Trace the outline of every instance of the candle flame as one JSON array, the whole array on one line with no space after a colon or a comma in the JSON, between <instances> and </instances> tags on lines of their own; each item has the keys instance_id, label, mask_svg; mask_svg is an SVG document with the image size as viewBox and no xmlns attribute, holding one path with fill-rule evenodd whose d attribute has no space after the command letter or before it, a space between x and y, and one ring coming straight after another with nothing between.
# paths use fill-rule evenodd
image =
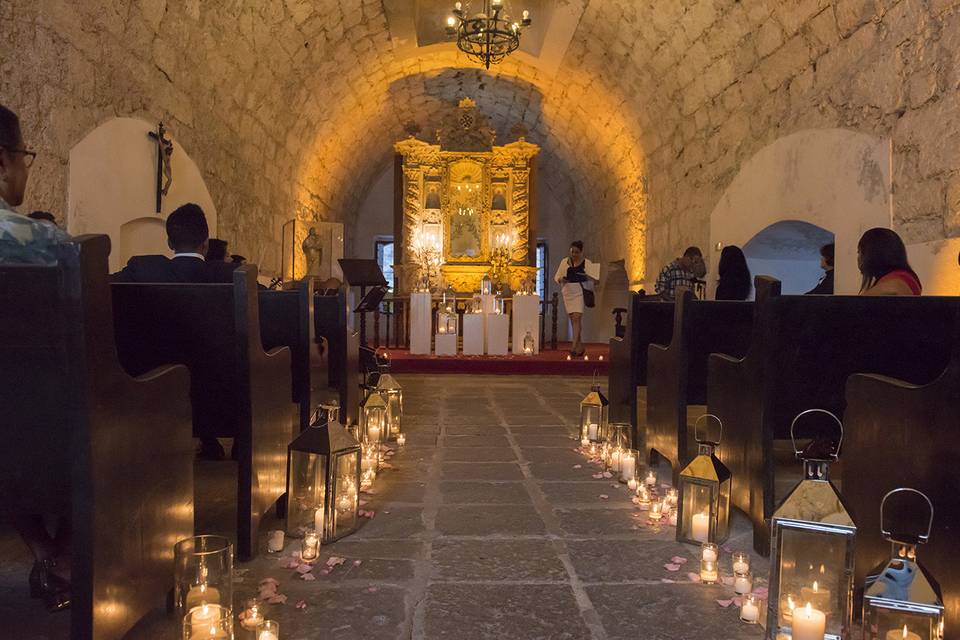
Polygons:
<instances>
[{"instance_id":1,"label":"candle flame","mask_svg":"<svg viewBox=\"0 0 960 640\"><path fill-rule=\"evenodd\" d=\"M905 640L908 636L908 632L907 625L904 625L902 632L902 636Z\"/></svg>"},{"instance_id":2,"label":"candle flame","mask_svg":"<svg viewBox=\"0 0 960 640\"><path fill-rule=\"evenodd\" d=\"M825 573L825 567L822 563L819 570L819 573L822 575L826 574Z\"/></svg>"},{"instance_id":3,"label":"candle flame","mask_svg":"<svg viewBox=\"0 0 960 640\"><path fill-rule=\"evenodd\" d=\"M813 583L813 592L816 593L818 592L818 583L819 582L815 581Z\"/></svg>"},{"instance_id":4,"label":"candle flame","mask_svg":"<svg viewBox=\"0 0 960 640\"><path fill-rule=\"evenodd\" d=\"M808 602L805 608L805 612L807 617L812 617L812 606L810 602Z\"/></svg>"},{"instance_id":5,"label":"candle flame","mask_svg":"<svg viewBox=\"0 0 960 640\"><path fill-rule=\"evenodd\" d=\"M789 608L791 612L795 610L795 606L796 606L794 601L792 595L791 595L787 597L788 603L788 608Z\"/></svg>"},{"instance_id":6,"label":"candle flame","mask_svg":"<svg viewBox=\"0 0 960 640\"><path fill-rule=\"evenodd\" d=\"M209 631L210 636L212 637L216 636L217 632L217 628L215 625L211 625Z\"/></svg>"}]
</instances>

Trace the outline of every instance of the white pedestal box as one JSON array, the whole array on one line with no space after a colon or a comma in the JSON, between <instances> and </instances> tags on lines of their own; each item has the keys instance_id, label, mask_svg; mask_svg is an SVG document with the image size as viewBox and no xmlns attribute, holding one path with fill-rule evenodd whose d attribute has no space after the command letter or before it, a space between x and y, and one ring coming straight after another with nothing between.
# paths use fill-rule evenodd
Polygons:
<instances>
[{"instance_id":1,"label":"white pedestal box","mask_svg":"<svg viewBox=\"0 0 960 640\"><path fill-rule=\"evenodd\" d=\"M410 354L418 354L429 355L431 351L431 343L432 321L431 305L432 297L429 292L422 293L411 293L410 298L411 303L410 316Z\"/></svg>"},{"instance_id":2,"label":"white pedestal box","mask_svg":"<svg viewBox=\"0 0 960 640\"><path fill-rule=\"evenodd\" d=\"M476 314L468 313L463 315L462 329L463 339L463 355L484 355L485 351L484 320L484 314Z\"/></svg>"},{"instance_id":3,"label":"white pedestal box","mask_svg":"<svg viewBox=\"0 0 960 640\"><path fill-rule=\"evenodd\" d=\"M435 355L440 356L457 356L457 348L458 336L455 334L435 334Z\"/></svg>"},{"instance_id":4,"label":"white pedestal box","mask_svg":"<svg viewBox=\"0 0 960 640\"><path fill-rule=\"evenodd\" d=\"M523 355L524 338L528 330L534 341L534 355L540 352L539 338L540 312L540 297L536 295L523 295L512 297L512 353L516 355Z\"/></svg>"},{"instance_id":5,"label":"white pedestal box","mask_svg":"<svg viewBox=\"0 0 960 640\"><path fill-rule=\"evenodd\" d=\"M487 355L508 355L508 346L510 322L509 316L502 314L490 314L486 316L486 351Z\"/></svg>"},{"instance_id":6,"label":"white pedestal box","mask_svg":"<svg viewBox=\"0 0 960 640\"><path fill-rule=\"evenodd\" d=\"M496 294L488 294L486 295L481 295L482 306L482 310L483 314L493 314L495 310L496 302Z\"/></svg>"}]
</instances>

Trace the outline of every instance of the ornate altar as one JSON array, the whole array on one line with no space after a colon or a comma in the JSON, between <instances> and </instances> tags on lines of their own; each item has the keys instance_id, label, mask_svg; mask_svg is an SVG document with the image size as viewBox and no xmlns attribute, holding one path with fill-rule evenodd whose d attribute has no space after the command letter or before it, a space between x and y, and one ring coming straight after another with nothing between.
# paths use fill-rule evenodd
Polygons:
<instances>
[{"instance_id":1,"label":"ornate altar","mask_svg":"<svg viewBox=\"0 0 960 640\"><path fill-rule=\"evenodd\" d=\"M400 293L448 288L464 293L478 290L483 276L489 274L500 290L523 290L536 273L534 248L535 230L531 228L531 176L539 146L527 142L521 135L517 141L503 146L494 146L495 134L472 100L464 98L453 116L445 120L437 132L438 144L430 144L412 137L397 143L394 148L402 158L403 174L400 217L400 262L396 267Z\"/></svg>"}]
</instances>

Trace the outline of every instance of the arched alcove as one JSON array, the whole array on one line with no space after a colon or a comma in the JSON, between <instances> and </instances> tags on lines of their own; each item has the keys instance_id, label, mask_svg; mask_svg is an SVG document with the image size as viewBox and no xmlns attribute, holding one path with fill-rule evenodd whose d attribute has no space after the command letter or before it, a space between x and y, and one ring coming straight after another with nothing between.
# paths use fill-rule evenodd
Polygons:
<instances>
[{"instance_id":1,"label":"arched alcove","mask_svg":"<svg viewBox=\"0 0 960 640\"><path fill-rule=\"evenodd\" d=\"M217 211L197 166L175 139L173 133L168 134L174 145L171 164L173 180L169 192L163 199L161 213L156 212L157 147L148 134L155 130L155 124L135 118L113 118L94 129L69 151L68 205L67 225L70 235L98 233L109 235L113 246L110 257L110 271L119 270L131 256L141 252L168 253L163 225L169 213L185 203L193 202L201 206L206 214L211 236L215 236L217 228ZM162 234L162 242L157 242L158 227Z\"/></svg>"},{"instance_id":2,"label":"arched alcove","mask_svg":"<svg viewBox=\"0 0 960 640\"><path fill-rule=\"evenodd\" d=\"M721 246L734 245L743 247L752 238L768 227L782 221L802 222L833 232L836 244L835 292L839 294L855 294L859 288L859 274L856 261L856 244L864 231L873 227L889 227L891 223L891 149L889 140L844 129L818 129L802 131L776 140L746 161L711 213L710 270L711 292L715 288L716 270Z\"/></svg>"},{"instance_id":3,"label":"arched alcove","mask_svg":"<svg viewBox=\"0 0 960 640\"><path fill-rule=\"evenodd\" d=\"M835 242L834 233L816 225L797 220L784 220L773 224L763 229L744 244L742 248L746 257L752 275L768 275L781 280L783 294L801 294L813 288L823 274L820 265L820 247L826 244Z\"/></svg>"}]
</instances>

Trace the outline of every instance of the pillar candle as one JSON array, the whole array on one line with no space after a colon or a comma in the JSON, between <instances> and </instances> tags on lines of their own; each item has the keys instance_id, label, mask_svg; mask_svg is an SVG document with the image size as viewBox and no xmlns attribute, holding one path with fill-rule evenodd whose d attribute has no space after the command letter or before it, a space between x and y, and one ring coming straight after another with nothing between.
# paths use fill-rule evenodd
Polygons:
<instances>
[{"instance_id":1,"label":"pillar candle","mask_svg":"<svg viewBox=\"0 0 960 640\"><path fill-rule=\"evenodd\" d=\"M281 552L283 550L284 542L284 530L275 530L268 533L268 542L267 544L268 552L275 553Z\"/></svg>"},{"instance_id":2,"label":"pillar candle","mask_svg":"<svg viewBox=\"0 0 960 640\"><path fill-rule=\"evenodd\" d=\"M718 558L718 549L716 544L711 543L707 543L702 546L701 559L705 561L716 562Z\"/></svg>"},{"instance_id":3,"label":"pillar candle","mask_svg":"<svg viewBox=\"0 0 960 640\"><path fill-rule=\"evenodd\" d=\"M190 627L192 637L215 638L226 638L226 634L221 628L221 621L225 611L220 605L212 604L205 604L190 610L185 621L185 625Z\"/></svg>"},{"instance_id":4,"label":"pillar candle","mask_svg":"<svg viewBox=\"0 0 960 640\"><path fill-rule=\"evenodd\" d=\"M587 436L589 440L594 441L598 440L598 433L599 425L596 423L590 423L588 426L588 432Z\"/></svg>"},{"instance_id":5,"label":"pillar candle","mask_svg":"<svg viewBox=\"0 0 960 640\"><path fill-rule=\"evenodd\" d=\"M755 596L748 595L743 599L740 612L740 617L741 621L751 624L755 624L759 621L760 613L759 602Z\"/></svg>"},{"instance_id":6,"label":"pillar candle","mask_svg":"<svg viewBox=\"0 0 960 640\"><path fill-rule=\"evenodd\" d=\"M397 443L400 447L404 446L406 441L405 434L400 433L397 437Z\"/></svg>"},{"instance_id":7,"label":"pillar candle","mask_svg":"<svg viewBox=\"0 0 960 640\"><path fill-rule=\"evenodd\" d=\"M691 534L693 539L699 542L707 542L709 539L709 518L708 514L702 513L693 515L691 523Z\"/></svg>"},{"instance_id":8,"label":"pillar candle","mask_svg":"<svg viewBox=\"0 0 960 640\"><path fill-rule=\"evenodd\" d=\"M314 530L321 533L324 531L325 517L324 510L322 506L315 511L314 520Z\"/></svg>"},{"instance_id":9,"label":"pillar candle","mask_svg":"<svg viewBox=\"0 0 960 640\"><path fill-rule=\"evenodd\" d=\"M885 637L885 640L921 640L921 636L913 632L908 630L907 625L903 625L902 629L896 629L888 631Z\"/></svg>"},{"instance_id":10,"label":"pillar candle","mask_svg":"<svg viewBox=\"0 0 960 640\"><path fill-rule=\"evenodd\" d=\"M609 463L610 471L615 474L620 472L621 468L621 463L623 455L622 449L614 449L609 452Z\"/></svg>"},{"instance_id":11,"label":"pillar candle","mask_svg":"<svg viewBox=\"0 0 960 640\"><path fill-rule=\"evenodd\" d=\"M826 617L824 612L813 608L811 604L807 603L805 607L799 608L794 610L791 626L791 640L823 640L825 632L826 622Z\"/></svg>"},{"instance_id":12,"label":"pillar candle","mask_svg":"<svg viewBox=\"0 0 960 640\"><path fill-rule=\"evenodd\" d=\"M184 608L188 611L195 607L205 604L219 604L220 600L219 590L204 583L191 587L187 594Z\"/></svg>"},{"instance_id":13,"label":"pillar candle","mask_svg":"<svg viewBox=\"0 0 960 640\"><path fill-rule=\"evenodd\" d=\"M636 466L636 457L633 453L627 452L622 455L620 463L621 481L628 482L635 480Z\"/></svg>"},{"instance_id":14,"label":"pillar candle","mask_svg":"<svg viewBox=\"0 0 960 640\"><path fill-rule=\"evenodd\" d=\"M822 610L827 611L832 609L831 598L831 594L830 590L821 587L817 581L814 581L812 587L802 587L799 601L806 603L810 603L814 608L818 608Z\"/></svg>"}]
</instances>

